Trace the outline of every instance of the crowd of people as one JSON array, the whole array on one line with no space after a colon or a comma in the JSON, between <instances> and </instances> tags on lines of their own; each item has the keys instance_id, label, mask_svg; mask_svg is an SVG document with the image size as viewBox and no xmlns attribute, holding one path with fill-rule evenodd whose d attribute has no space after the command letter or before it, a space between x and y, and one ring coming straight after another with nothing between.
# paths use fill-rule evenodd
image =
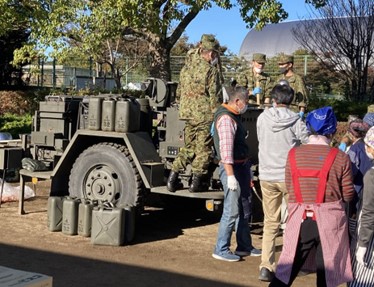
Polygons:
<instances>
[{"instance_id":1,"label":"crowd of people","mask_svg":"<svg viewBox=\"0 0 374 287\"><path fill-rule=\"evenodd\" d=\"M219 44L213 35L204 34L198 47L191 50L186 57L186 62L181 72L177 95L179 103L180 119L187 121L184 132L185 144L174 161L167 183L167 188L171 193L182 188L178 173L186 171L187 165L191 165L192 177L189 192L198 192L206 190L209 179L208 166L212 159L212 149L219 164L219 176L224 192L224 203L213 258L230 262L240 261L243 256L261 256L258 279L270 283L270 287L291 286L301 271L317 272L316 286L332 287L345 283L352 287L365 287L374 286L374 133L374 106L369 106L367 114L361 119L357 116L350 116L348 129L337 149L331 143L337 128L337 120L332 107L323 107L307 113L308 96L303 79L293 71L294 56L281 54L278 61L280 77L274 83L265 72L266 55L258 53L253 54L251 66L236 76L229 87L224 87L220 64ZM240 118L251 104L264 109L257 119L259 172L264 220L262 250L255 248L252 244L249 224L252 212L251 166L246 138L248 134ZM284 228L283 247L278 263L275 258L275 241L280 229ZM234 231L236 236L236 250L231 252L231 238Z\"/></svg>"}]
</instances>

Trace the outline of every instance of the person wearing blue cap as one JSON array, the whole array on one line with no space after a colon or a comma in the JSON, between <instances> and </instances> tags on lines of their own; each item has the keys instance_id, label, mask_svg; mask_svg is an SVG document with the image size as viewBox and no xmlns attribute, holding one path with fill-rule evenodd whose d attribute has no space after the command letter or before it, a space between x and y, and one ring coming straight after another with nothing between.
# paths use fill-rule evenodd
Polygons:
<instances>
[{"instance_id":1,"label":"person wearing blue cap","mask_svg":"<svg viewBox=\"0 0 374 287\"><path fill-rule=\"evenodd\" d=\"M331 107L323 107L309 113L306 119L306 124L310 134L308 143L290 150L287 160L285 176L289 197L288 209L289 215L284 236L282 252L279 259L275 277L268 287L291 286L302 267L314 267L317 273L316 286L334 287L353 279L351 267L348 232L348 222L345 212L345 203L352 200L354 193L350 160L346 154L338 149L330 147L331 139L336 131L337 121L334 113Z\"/></svg>"}]
</instances>

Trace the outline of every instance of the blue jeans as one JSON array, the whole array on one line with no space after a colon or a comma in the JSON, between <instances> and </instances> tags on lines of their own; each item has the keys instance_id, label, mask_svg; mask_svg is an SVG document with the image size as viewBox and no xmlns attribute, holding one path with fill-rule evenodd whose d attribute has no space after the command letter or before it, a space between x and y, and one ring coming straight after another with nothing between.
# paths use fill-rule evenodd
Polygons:
<instances>
[{"instance_id":1,"label":"blue jeans","mask_svg":"<svg viewBox=\"0 0 374 287\"><path fill-rule=\"evenodd\" d=\"M223 211L219 226L216 246L214 252L219 255L227 253L230 249L231 241L231 237L234 227L236 231L237 251L250 251L253 249L249 225L249 221L251 217L252 209L251 204L250 173L250 163L248 162L243 164L234 164L234 174L239 184L238 190L234 191L228 189L227 184L227 175L222 164L220 163L219 172L224 191L224 204Z\"/></svg>"}]
</instances>

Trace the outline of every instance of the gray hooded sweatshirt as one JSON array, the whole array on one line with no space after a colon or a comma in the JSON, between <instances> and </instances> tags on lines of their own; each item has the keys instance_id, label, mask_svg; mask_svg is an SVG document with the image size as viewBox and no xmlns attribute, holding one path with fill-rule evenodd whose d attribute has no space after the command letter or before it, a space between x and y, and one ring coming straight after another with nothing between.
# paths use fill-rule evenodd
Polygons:
<instances>
[{"instance_id":1,"label":"gray hooded sweatshirt","mask_svg":"<svg viewBox=\"0 0 374 287\"><path fill-rule=\"evenodd\" d=\"M257 119L257 133L259 144L259 179L264 181L279 182L285 182L285 169L288 152L292 147L300 145L300 143L307 143L308 139L308 132L305 124L300 118L298 114L285 107L271 107L264 110Z\"/></svg>"}]
</instances>

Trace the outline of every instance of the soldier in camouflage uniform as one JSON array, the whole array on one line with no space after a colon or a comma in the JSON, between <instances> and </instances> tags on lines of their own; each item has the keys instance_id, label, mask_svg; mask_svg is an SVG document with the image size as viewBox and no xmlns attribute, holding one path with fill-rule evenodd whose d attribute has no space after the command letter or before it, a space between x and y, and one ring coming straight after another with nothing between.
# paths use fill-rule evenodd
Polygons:
<instances>
[{"instance_id":1,"label":"soldier in camouflage uniform","mask_svg":"<svg viewBox=\"0 0 374 287\"><path fill-rule=\"evenodd\" d=\"M219 44L213 35L203 35L201 41L199 49L194 49L187 54L186 62L180 73L180 80L177 91L177 98L179 102L179 118L186 121L184 133L185 146L181 148L176 159L174 161L167 183L167 188L170 192L174 192L179 188L180 184L178 178L180 172L185 171L188 164L191 163L193 176L190 188L190 192L198 192L203 190L206 186L208 169L212 152L213 141L210 132L210 127L213 120L213 115L217 108L222 103L220 71L217 66L219 54Z\"/></svg>"},{"instance_id":2,"label":"soldier in camouflage uniform","mask_svg":"<svg viewBox=\"0 0 374 287\"><path fill-rule=\"evenodd\" d=\"M278 59L279 71L282 74L278 77L277 82L281 80L287 80L289 84L294 91L295 92L295 96L292 103L291 102L290 108L294 111L299 113L302 118L305 112L306 107L308 102L308 94L303 78L299 75L293 72L294 58L292 55L281 54Z\"/></svg>"},{"instance_id":3,"label":"soldier in camouflage uniform","mask_svg":"<svg viewBox=\"0 0 374 287\"><path fill-rule=\"evenodd\" d=\"M269 104L271 99L270 92L272 88L271 84L271 80L270 76L263 71L265 66L266 60L266 55L259 53L254 53L252 59L252 67L249 69L244 71L238 75L235 80L236 84L247 88L249 92L250 98L250 103L257 103L258 105Z\"/></svg>"}]
</instances>

